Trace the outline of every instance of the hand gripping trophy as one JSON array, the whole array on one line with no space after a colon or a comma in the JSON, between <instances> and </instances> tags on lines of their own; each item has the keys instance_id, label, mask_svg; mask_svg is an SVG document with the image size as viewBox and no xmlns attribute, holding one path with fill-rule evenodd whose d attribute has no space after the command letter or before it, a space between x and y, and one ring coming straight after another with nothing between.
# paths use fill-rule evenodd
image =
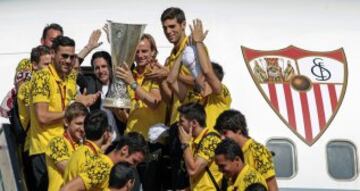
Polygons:
<instances>
[{"instance_id":1,"label":"hand gripping trophy","mask_svg":"<svg viewBox=\"0 0 360 191\"><path fill-rule=\"evenodd\" d=\"M142 35L146 25L134 24L130 24L116 23L108 20L109 30L109 36L111 48L112 62L112 71L114 75L115 69L120 66L124 64L128 64L129 69L134 61L137 46L140 41ZM112 82L107 96L104 102L104 107L113 108L131 108L131 101L128 93L126 83L112 75Z\"/></svg>"}]
</instances>

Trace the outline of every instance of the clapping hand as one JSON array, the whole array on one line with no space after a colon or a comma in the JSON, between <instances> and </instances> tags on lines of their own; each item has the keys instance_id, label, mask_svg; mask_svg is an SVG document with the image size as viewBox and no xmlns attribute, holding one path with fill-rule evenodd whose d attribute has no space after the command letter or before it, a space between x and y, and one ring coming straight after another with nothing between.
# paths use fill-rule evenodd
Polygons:
<instances>
[{"instance_id":1,"label":"clapping hand","mask_svg":"<svg viewBox=\"0 0 360 191\"><path fill-rule=\"evenodd\" d=\"M87 94L86 89L85 89L83 94L78 95L75 97L75 101L77 101L83 104L87 107L92 106L97 100L101 96L101 92L99 92L92 94Z\"/></svg>"}]
</instances>

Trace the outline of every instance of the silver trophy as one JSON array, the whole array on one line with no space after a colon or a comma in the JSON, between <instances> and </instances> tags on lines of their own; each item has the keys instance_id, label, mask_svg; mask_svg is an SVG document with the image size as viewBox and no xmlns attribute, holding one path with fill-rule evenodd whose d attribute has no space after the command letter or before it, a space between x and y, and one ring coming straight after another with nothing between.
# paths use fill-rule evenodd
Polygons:
<instances>
[{"instance_id":1,"label":"silver trophy","mask_svg":"<svg viewBox=\"0 0 360 191\"><path fill-rule=\"evenodd\" d=\"M120 79L115 77L115 71L117 67L127 63L129 68L130 68L134 61L137 46L140 41L142 35L146 25L136 24L130 24L116 23L108 20L109 28L109 37L111 46L112 66L112 71L113 73L112 78L112 82L107 96L104 101L104 107L113 108L131 108L131 102L130 98L128 94L126 83Z\"/></svg>"}]
</instances>

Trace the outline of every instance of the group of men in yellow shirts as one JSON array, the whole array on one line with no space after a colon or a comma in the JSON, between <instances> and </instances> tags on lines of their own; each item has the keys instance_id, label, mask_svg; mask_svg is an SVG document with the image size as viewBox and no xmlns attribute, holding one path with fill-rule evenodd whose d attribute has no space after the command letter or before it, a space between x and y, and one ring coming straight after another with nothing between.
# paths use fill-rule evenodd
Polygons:
<instances>
[{"instance_id":1,"label":"group of men in yellow shirts","mask_svg":"<svg viewBox=\"0 0 360 191\"><path fill-rule=\"evenodd\" d=\"M120 67L113 73L127 84L133 106L130 111L119 109L112 111L117 118L126 124L125 135L112 142L107 115L104 111L88 112L86 107L92 106L99 97L99 93L83 95L77 93L76 84L77 73L73 69L74 62L78 59L75 53L75 41L63 35L62 28L55 24L44 29L41 48L34 49L34 59L27 63L33 73L30 81L20 85L18 92L18 102L21 109L20 116L23 127L30 127L27 135L29 159L31 190L102 190L106 190L113 185L117 185L114 177L122 177L116 169L122 169L132 177L132 167L143 161L146 154L146 140L150 126L160 123L170 126L176 124L182 151L182 156L190 182L189 190L223 190L226 184L229 191L244 190L250 185L258 183L268 190L277 190L274 168L270 153L266 148L249 137L244 116L238 111L230 110L231 98L229 90L221 82L224 75L222 68L219 64L211 62L204 41L207 35L200 20L194 20L191 26L191 37L185 35L186 21L184 12L180 8L170 7L162 13L161 20L165 36L175 46L163 67L156 59L157 50L155 42L151 35L145 34L138 45L135 60L136 66L132 69L126 66ZM131 189L134 177L122 185ZM127 162L118 166L118 162ZM26 113L31 113L26 119ZM222 141L222 137L228 138Z\"/></svg>"}]
</instances>

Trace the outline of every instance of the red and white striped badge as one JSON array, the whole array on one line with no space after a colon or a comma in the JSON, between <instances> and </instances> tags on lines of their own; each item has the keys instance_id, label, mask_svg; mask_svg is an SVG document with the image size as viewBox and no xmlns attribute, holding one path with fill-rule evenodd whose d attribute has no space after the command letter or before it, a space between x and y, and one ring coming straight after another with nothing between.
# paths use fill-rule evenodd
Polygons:
<instances>
[{"instance_id":1,"label":"red and white striped badge","mask_svg":"<svg viewBox=\"0 0 360 191\"><path fill-rule=\"evenodd\" d=\"M243 55L248 68L251 75L262 95L284 123L309 146L316 142L328 127L335 116L343 100L347 84L347 64L343 48L337 50L326 52L319 52L303 50L293 46L290 46L284 49L272 51L260 51L242 47Z\"/></svg>"}]
</instances>

